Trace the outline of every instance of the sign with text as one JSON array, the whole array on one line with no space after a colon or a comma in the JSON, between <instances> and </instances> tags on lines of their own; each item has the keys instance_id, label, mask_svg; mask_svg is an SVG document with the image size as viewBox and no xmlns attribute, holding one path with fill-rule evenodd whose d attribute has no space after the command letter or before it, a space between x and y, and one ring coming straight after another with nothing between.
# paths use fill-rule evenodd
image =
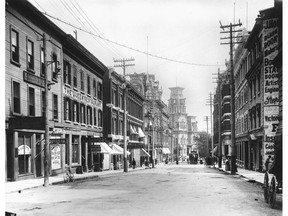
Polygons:
<instances>
[{"instance_id":1,"label":"sign with text","mask_svg":"<svg viewBox=\"0 0 288 216\"><path fill-rule=\"evenodd\" d=\"M62 168L61 167L61 151L60 146L56 145L51 151L51 169L53 170Z\"/></svg>"},{"instance_id":2,"label":"sign with text","mask_svg":"<svg viewBox=\"0 0 288 216\"><path fill-rule=\"evenodd\" d=\"M263 21L263 32L262 36L264 57L264 103L264 128L265 132L264 137L264 154L263 161L264 163L270 154L273 159L274 155L274 138L279 122L279 80L278 82L279 74L277 69L272 63L273 59L277 56L278 52L279 45L278 36L278 18L274 18L272 19L268 19Z\"/></svg>"}]
</instances>

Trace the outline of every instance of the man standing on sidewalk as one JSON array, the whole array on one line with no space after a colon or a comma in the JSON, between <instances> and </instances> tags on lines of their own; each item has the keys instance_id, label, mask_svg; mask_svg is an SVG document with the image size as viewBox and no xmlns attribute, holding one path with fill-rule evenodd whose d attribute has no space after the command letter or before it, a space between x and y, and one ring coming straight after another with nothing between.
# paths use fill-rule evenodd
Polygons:
<instances>
[{"instance_id":1,"label":"man standing on sidewalk","mask_svg":"<svg viewBox=\"0 0 288 216\"><path fill-rule=\"evenodd\" d=\"M271 155L269 155L265 162L265 167L266 171L268 171L269 163L270 163Z\"/></svg>"}]
</instances>

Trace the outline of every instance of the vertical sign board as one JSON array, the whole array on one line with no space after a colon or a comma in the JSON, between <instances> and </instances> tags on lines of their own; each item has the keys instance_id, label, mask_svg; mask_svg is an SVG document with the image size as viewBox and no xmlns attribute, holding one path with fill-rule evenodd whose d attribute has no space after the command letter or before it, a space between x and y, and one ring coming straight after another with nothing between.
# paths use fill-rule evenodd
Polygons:
<instances>
[{"instance_id":1,"label":"vertical sign board","mask_svg":"<svg viewBox=\"0 0 288 216\"><path fill-rule=\"evenodd\" d=\"M262 40L263 42L264 64L264 128L265 132L264 139L264 155L263 159L265 163L265 161L270 154L273 159L274 157L274 138L279 122L279 89L278 72L276 67L272 64L272 60L275 58L278 53L278 48L279 44L278 39L278 18L274 18L272 19L268 19L263 21L263 36Z\"/></svg>"},{"instance_id":2,"label":"vertical sign board","mask_svg":"<svg viewBox=\"0 0 288 216\"><path fill-rule=\"evenodd\" d=\"M51 151L51 169L53 170L60 169L61 167L61 150L59 145L56 145Z\"/></svg>"}]
</instances>

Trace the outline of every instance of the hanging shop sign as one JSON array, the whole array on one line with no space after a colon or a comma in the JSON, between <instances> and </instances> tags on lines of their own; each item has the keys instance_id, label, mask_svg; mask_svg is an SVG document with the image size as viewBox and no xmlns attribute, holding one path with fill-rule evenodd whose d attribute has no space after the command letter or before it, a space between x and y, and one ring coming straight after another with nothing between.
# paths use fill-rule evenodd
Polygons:
<instances>
[{"instance_id":1,"label":"hanging shop sign","mask_svg":"<svg viewBox=\"0 0 288 216\"><path fill-rule=\"evenodd\" d=\"M63 93L69 97L80 102L85 104L86 105L90 105L98 108L102 108L102 102L94 99L83 94L79 92L69 88L65 86L63 88Z\"/></svg>"},{"instance_id":2,"label":"hanging shop sign","mask_svg":"<svg viewBox=\"0 0 288 216\"><path fill-rule=\"evenodd\" d=\"M279 74L277 69L272 63L273 59L277 56L278 52L279 44L278 37L279 39L278 26L278 18L274 18L272 19L268 19L263 21L263 33L262 35L264 59L264 121L264 128L265 132L264 137L264 152L263 163L267 159L269 155L273 158L274 156L274 138L279 122L279 80L278 82Z\"/></svg>"},{"instance_id":3,"label":"hanging shop sign","mask_svg":"<svg viewBox=\"0 0 288 216\"><path fill-rule=\"evenodd\" d=\"M49 139L51 145L52 144L66 144L66 139L64 138L56 138L54 139Z\"/></svg>"},{"instance_id":4,"label":"hanging shop sign","mask_svg":"<svg viewBox=\"0 0 288 216\"><path fill-rule=\"evenodd\" d=\"M56 145L51 151L51 169L53 170L62 168L61 167L61 150L60 146Z\"/></svg>"}]
</instances>

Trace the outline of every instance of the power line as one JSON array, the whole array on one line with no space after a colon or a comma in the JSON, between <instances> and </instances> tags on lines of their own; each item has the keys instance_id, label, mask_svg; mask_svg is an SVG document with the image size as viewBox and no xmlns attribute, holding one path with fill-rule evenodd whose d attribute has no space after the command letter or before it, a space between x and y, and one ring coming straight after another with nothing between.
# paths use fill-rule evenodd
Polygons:
<instances>
[{"instance_id":1,"label":"power line","mask_svg":"<svg viewBox=\"0 0 288 216\"><path fill-rule=\"evenodd\" d=\"M136 52L151 56L156 58L166 60L172 62L189 65L196 66L203 66L214 67L225 66L216 64L215 65L205 64L200 64L189 62L182 61L164 57L149 53L146 52L132 47L130 47L124 44L118 43L120 42L113 41L107 38L94 33L90 31L88 31L74 25L60 19L51 15L46 12L41 12L45 15L60 22L70 26L77 29L81 31L97 37L101 39L109 42L122 47L132 50Z\"/></svg>"}]
</instances>

